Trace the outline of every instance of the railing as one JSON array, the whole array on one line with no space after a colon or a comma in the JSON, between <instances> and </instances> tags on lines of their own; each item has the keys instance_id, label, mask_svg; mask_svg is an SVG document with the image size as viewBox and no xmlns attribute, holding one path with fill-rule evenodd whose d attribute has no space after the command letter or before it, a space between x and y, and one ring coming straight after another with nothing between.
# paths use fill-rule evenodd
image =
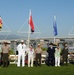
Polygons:
<instances>
[{"instance_id":1,"label":"railing","mask_svg":"<svg viewBox=\"0 0 74 75\"><path fill-rule=\"evenodd\" d=\"M19 55L11 55L9 56L10 64L17 64L18 56ZM42 55L41 58L42 56L41 60L41 64L45 64L45 61L46 55Z\"/></svg>"}]
</instances>

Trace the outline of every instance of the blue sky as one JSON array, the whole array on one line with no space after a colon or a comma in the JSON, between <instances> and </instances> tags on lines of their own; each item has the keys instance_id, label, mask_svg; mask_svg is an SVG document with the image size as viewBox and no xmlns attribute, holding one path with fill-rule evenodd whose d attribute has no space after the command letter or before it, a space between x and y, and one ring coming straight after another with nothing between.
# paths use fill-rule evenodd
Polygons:
<instances>
[{"instance_id":1,"label":"blue sky","mask_svg":"<svg viewBox=\"0 0 74 75\"><path fill-rule=\"evenodd\" d=\"M0 0L0 14L4 22L9 28L11 30L11 34L14 33L12 34L17 34L18 29L21 27L24 22L28 19L29 15L29 9L33 10L32 11L32 15L35 26L36 27L38 27L38 28L41 33L40 37L53 37L53 17L55 14L57 19L57 23L58 35L55 37L68 37L68 34L70 30L71 30L74 25L74 0ZM23 27L25 30L26 28L25 26L27 25L28 28L28 23L26 23ZM35 29L35 31L39 31L36 28ZM73 35L74 30L71 32Z\"/></svg>"}]
</instances>

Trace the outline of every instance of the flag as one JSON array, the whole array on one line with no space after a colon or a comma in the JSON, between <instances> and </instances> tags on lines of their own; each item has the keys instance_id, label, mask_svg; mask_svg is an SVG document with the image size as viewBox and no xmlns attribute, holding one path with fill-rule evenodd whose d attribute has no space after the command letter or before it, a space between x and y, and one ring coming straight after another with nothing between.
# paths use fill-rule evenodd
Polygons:
<instances>
[{"instance_id":1,"label":"flag","mask_svg":"<svg viewBox=\"0 0 74 75\"><path fill-rule=\"evenodd\" d=\"M2 28L2 19L0 15L0 31Z\"/></svg>"},{"instance_id":2,"label":"flag","mask_svg":"<svg viewBox=\"0 0 74 75\"><path fill-rule=\"evenodd\" d=\"M58 35L57 28L56 20L56 16L54 16L53 28L54 30L54 36Z\"/></svg>"},{"instance_id":3,"label":"flag","mask_svg":"<svg viewBox=\"0 0 74 75\"><path fill-rule=\"evenodd\" d=\"M31 28L31 32L33 33L35 29L34 26L33 20L32 17L31 11L30 9L29 20L29 24Z\"/></svg>"}]
</instances>

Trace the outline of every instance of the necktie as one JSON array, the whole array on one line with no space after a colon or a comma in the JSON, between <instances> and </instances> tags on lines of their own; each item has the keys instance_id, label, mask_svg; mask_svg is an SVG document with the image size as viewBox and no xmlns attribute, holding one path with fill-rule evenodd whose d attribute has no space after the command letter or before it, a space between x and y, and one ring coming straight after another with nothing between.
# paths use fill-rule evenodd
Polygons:
<instances>
[{"instance_id":1,"label":"necktie","mask_svg":"<svg viewBox=\"0 0 74 75\"><path fill-rule=\"evenodd\" d=\"M23 46L22 44L22 48L23 50Z\"/></svg>"}]
</instances>

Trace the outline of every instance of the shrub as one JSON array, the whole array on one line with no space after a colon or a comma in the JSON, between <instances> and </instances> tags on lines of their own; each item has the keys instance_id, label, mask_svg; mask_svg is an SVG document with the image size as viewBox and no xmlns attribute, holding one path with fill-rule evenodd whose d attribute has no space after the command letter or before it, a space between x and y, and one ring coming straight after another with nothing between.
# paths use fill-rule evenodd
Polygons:
<instances>
[{"instance_id":1,"label":"shrub","mask_svg":"<svg viewBox=\"0 0 74 75\"><path fill-rule=\"evenodd\" d=\"M47 48L42 47L41 49L44 51L47 51Z\"/></svg>"},{"instance_id":2,"label":"shrub","mask_svg":"<svg viewBox=\"0 0 74 75\"><path fill-rule=\"evenodd\" d=\"M13 50L15 49L11 48L9 54L12 55L10 54L15 54Z\"/></svg>"}]
</instances>

